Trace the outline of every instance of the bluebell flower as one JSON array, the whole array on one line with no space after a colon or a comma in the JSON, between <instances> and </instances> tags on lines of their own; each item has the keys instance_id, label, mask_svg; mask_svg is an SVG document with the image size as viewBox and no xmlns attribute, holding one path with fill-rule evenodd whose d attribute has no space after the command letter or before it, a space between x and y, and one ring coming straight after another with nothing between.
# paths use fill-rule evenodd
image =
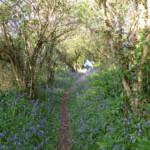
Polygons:
<instances>
[{"instance_id":1,"label":"bluebell flower","mask_svg":"<svg viewBox=\"0 0 150 150\"><path fill-rule=\"evenodd\" d=\"M19 140L18 145L21 145L21 142Z\"/></svg>"},{"instance_id":2,"label":"bluebell flower","mask_svg":"<svg viewBox=\"0 0 150 150\"><path fill-rule=\"evenodd\" d=\"M17 134L16 132L14 139L15 141L17 138Z\"/></svg>"},{"instance_id":3,"label":"bluebell flower","mask_svg":"<svg viewBox=\"0 0 150 150\"><path fill-rule=\"evenodd\" d=\"M50 139L48 138L46 138L45 142L48 143L46 142Z\"/></svg>"},{"instance_id":4,"label":"bluebell flower","mask_svg":"<svg viewBox=\"0 0 150 150\"><path fill-rule=\"evenodd\" d=\"M137 127L141 126L140 125L140 123L137 123Z\"/></svg>"},{"instance_id":5,"label":"bluebell flower","mask_svg":"<svg viewBox=\"0 0 150 150\"><path fill-rule=\"evenodd\" d=\"M131 136L130 140L133 140L135 137L136 136Z\"/></svg>"},{"instance_id":6,"label":"bluebell flower","mask_svg":"<svg viewBox=\"0 0 150 150\"><path fill-rule=\"evenodd\" d=\"M0 133L0 137L4 137L4 134L2 133Z\"/></svg>"},{"instance_id":7,"label":"bluebell flower","mask_svg":"<svg viewBox=\"0 0 150 150\"><path fill-rule=\"evenodd\" d=\"M0 149L6 148L5 147L5 145L1 146L0 145Z\"/></svg>"},{"instance_id":8,"label":"bluebell flower","mask_svg":"<svg viewBox=\"0 0 150 150\"><path fill-rule=\"evenodd\" d=\"M37 128L42 127L39 125L37 125Z\"/></svg>"},{"instance_id":9,"label":"bluebell flower","mask_svg":"<svg viewBox=\"0 0 150 150\"><path fill-rule=\"evenodd\" d=\"M30 103L36 102L35 101L35 100L31 100Z\"/></svg>"},{"instance_id":10,"label":"bluebell flower","mask_svg":"<svg viewBox=\"0 0 150 150\"><path fill-rule=\"evenodd\" d=\"M148 126L148 122L147 121L145 122L146 126Z\"/></svg>"},{"instance_id":11,"label":"bluebell flower","mask_svg":"<svg viewBox=\"0 0 150 150\"><path fill-rule=\"evenodd\" d=\"M139 132L138 135L139 136L142 134Z\"/></svg>"},{"instance_id":12,"label":"bluebell flower","mask_svg":"<svg viewBox=\"0 0 150 150\"><path fill-rule=\"evenodd\" d=\"M36 130L34 127L33 127L28 128L33 131L35 134Z\"/></svg>"},{"instance_id":13,"label":"bluebell flower","mask_svg":"<svg viewBox=\"0 0 150 150\"><path fill-rule=\"evenodd\" d=\"M139 131L139 132L143 132L140 128Z\"/></svg>"},{"instance_id":14,"label":"bluebell flower","mask_svg":"<svg viewBox=\"0 0 150 150\"><path fill-rule=\"evenodd\" d=\"M39 131L42 133L43 136L44 132L43 130L42 130Z\"/></svg>"}]
</instances>

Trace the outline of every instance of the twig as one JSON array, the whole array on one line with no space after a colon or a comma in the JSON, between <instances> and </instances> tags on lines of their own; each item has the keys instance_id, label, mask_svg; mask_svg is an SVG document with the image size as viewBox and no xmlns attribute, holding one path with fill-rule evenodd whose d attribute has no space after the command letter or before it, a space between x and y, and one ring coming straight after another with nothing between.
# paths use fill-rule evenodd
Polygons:
<instances>
[{"instance_id":1,"label":"twig","mask_svg":"<svg viewBox=\"0 0 150 150\"><path fill-rule=\"evenodd\" d=\"M1 0L0 1L1 2L11 9L13 8L11 7L15 7L13 6L17 5L18 2L17 2L12 6L10 6L5 2Z\"/></svg>"}]
</instances>

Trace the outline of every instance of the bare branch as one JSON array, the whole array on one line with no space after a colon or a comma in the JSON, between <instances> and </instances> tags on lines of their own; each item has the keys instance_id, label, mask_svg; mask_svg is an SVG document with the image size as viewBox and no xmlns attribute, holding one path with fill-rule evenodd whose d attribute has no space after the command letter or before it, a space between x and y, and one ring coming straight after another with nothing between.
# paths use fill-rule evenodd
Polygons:
<instances>
[{"instance_id":1,"label":"bare branch","mask_svg":"<svg viewBox=\"0 0 150 150\"><path fill-rule=\"evenodd\" d=\"M8 7L10 8L8 9L11 9L19 3L17 1L14 5L10 6L5 2L1 0L0 1L1 2Z\"/></svg>"}]
</instances>

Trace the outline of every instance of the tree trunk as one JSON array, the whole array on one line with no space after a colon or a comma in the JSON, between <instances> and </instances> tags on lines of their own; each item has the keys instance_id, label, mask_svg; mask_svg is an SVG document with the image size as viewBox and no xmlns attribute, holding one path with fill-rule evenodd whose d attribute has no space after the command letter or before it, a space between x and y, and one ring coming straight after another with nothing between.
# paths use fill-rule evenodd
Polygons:
<instances>
[{"instance_id":1,"label":"tree trunk","mask_svg":"<svg viewBox=\"0 0 150 150\"><path fill-rule=\"evenodd\" d=\"M11 65L14 77L15 77L15 82L16 80L17 85L19 88L20 91L22 88L21 79L20 79L18 74L16 70L16 68L12 59L9 57L9 58Z\"/></svg>"},{"instance_id":2,"label":"tree trunk","mask_svg":"<svg viewBox=\"0 0 150 150\"><path fill-rule=\"evenodd\" d=\"M25 81L25 90L27 95L29 99L37 99L38 97L38 76L36 72L35 73L35 68L29 64L29 65L26 66L26 70Z\"/></svg>"},{"instance_id":3,"label":"tree trunk","mask_svg":"<svg viewBox=\"0 0 150 150\"><path fill-rule=\"evenodd\" d=\"M54 69L50 69L49 72L49 73L47 81L47 85L48 87L52 87L54 84L54 78L55 70Z\"/></svg>"}]
</instances>

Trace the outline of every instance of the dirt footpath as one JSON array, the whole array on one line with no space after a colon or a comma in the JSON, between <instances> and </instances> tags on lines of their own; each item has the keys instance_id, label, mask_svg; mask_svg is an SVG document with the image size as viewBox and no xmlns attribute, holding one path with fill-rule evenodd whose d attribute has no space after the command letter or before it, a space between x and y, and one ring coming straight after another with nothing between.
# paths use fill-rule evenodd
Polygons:
<instances>
[{"instance_id":1,"label":"dirt footpath","mask_svg":"<svg viewBox=\"0 0 150 150\"><path fill-rule=\"evenodd\" d=\"M70 90L76 86L76 83L79 83L86 79L86 77L91 75L92 74L97 70L93 69L89 69L86 73L86 74L81 77L74 83L72 87L68 88L64 94L63 98L60 113L61 111L61 115L60 120L61 118L60 134L58 146L58 150L70 150L71 145L70 132L69 117L68 111L67 108L68 97Z\"/></svg>"}]
</instances>

